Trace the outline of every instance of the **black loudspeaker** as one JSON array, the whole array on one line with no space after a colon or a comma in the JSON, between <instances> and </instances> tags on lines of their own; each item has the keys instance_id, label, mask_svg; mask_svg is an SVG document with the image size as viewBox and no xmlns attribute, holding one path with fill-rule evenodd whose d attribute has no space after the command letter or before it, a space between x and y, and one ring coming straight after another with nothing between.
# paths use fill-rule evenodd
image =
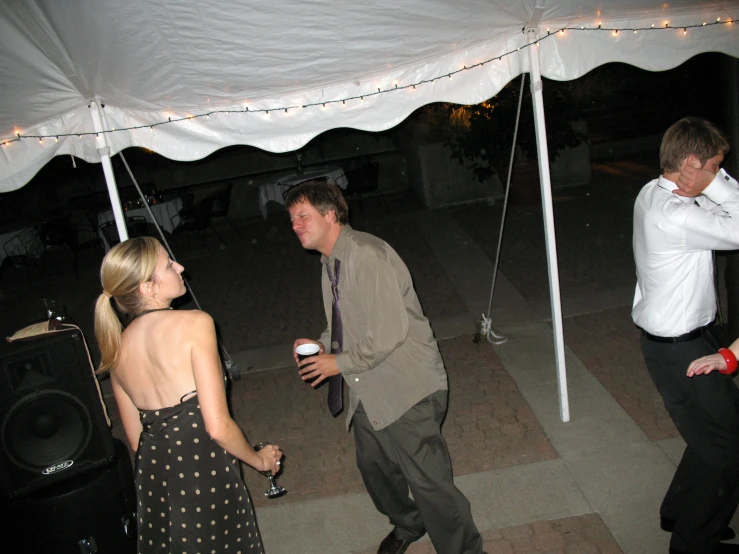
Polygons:
<instances>
[{"instance_id":1,"label":"black loudspeaker","mask_svg":"<svg viewBox=\"0 0 739 554\"><path fill-rule=\"evenodd\" d=\"M0 454L0 496L20 497L111 463L115 453L114 445L106 413L83 335L77 327L10 343L0 340L0 435L2 447Z\"/></svg>"},{"instance_id":2,"label":"black loudspeaker","mask_svg":"<svg viewBox=\"0 0 739 554\"><path fill-rule=\"evenodd\" d=\"M0 500L0 512L3 522L9 522L4 540L17 546L9 551L28 554L135 554L137 545L136 522L136 500L132 466L127 448L122 442L115 439L115 458L109 465L71 478L21 498L7 498Z\"/></svg>"}]
</instances>

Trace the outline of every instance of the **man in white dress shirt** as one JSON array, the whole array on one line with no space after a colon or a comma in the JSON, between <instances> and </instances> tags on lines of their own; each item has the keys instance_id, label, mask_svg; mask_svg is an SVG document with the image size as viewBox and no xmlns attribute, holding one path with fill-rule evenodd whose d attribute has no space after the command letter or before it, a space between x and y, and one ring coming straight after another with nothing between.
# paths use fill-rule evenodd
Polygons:
<instances>
[{"instance_id":1,"label":"man in white dress shirt","mask_svg":"<svg viewBox=\"0 0 739 554\"><path fill-rule=\"evenodd\" d=\"M706 330L716 315L712 251L739 249L739 185L719 167L730 147L724 134L711 123L700 118L687 117L672 125L664 135L660 150L661 176L646 185L635 199L633 245L637 274L637 283L632 313L633 320L642 330L641 347L647 367L670 415L687 447L660 509L662 529L672 532L669 554L711 554L739 552L739 545L720 543L735 535L728 525L739 502L739 391L730 377L717 372L688 378L686 369L692 360L716 352L718 346Z\"/></svg>"}]
</instances>

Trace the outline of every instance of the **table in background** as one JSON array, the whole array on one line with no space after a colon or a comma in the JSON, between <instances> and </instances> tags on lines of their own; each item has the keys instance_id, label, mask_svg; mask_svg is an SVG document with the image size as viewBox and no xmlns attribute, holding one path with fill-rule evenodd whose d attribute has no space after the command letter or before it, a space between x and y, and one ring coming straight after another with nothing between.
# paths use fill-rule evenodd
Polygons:
<instances>
[{"instance_id":1,"label":"table in background","mask_svg":"<svg viewBox=\"0 0 739 554\"><path fill-rule=\"evenodd\" d=\"M343 189L346 189L348 182L343 169L337 166L330 167L317 167L306 170L300 174L293 173L284 175L277 178L275 182L262 184L259 188L259 202L262 215L266 219L268 214L266 206L268 201L273 201L283 205L285 204L284 195L286 191L300 183L309 180L318 179L326 177L328 182L333 183Z\"/></svg>"},{"instance_id":2,"label":"table in background","mask_svg":"<svg viewBox=\"0 0 739 554\"><path fill-rule=\"evenodd\" d=\"M21 226L9 229L6 227L0 229L0 265L7 255L20 255L25 253L25 248L24 246L18 237L21 233L34 229L34 227L26 225L21 225ZM6 243L8 247L6 252Z\"/></svg>"},{"instance_id":3,"label":"table in background","mask_svg":"<svg viewBox=\"0 0 739 554\"><path fill-rule=\"evenodd\" d=\"M153 213L157 223L162 229L171 233L174 227L172 219L181 209L183 205L182 199L178 197L166 201L155 204L149 206ZM131 209L124 212L124 217L128 218L136 216L143 217L149 222L148 210L144 207ZM98 226L115 219L112 211L98 213ZM105 236L101 234L106 253L110 248Z\"/></svg>"}]
</instances>

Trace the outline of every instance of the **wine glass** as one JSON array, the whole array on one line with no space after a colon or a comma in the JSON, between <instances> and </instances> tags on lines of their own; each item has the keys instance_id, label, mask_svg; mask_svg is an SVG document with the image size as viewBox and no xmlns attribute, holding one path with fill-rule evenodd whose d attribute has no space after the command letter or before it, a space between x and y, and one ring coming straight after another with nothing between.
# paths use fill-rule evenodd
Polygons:
<instances>
[{"instance_id":1,"label":"wine glass","mask_svg":"<svg viewBox=\"0 0 739 554\"><path fill-rule=\"evenodd\" d=\"M276 498L288 492L285 488L281 487L276 484L274 474L270 471L265 471L263 472L259 472L267 476L270 484L270 488L265 492L265 496L272 498ZM266 446L270 444L269 442L260 442L254 446L254 451L257 452Z\"/></svg>"}]
</instances>

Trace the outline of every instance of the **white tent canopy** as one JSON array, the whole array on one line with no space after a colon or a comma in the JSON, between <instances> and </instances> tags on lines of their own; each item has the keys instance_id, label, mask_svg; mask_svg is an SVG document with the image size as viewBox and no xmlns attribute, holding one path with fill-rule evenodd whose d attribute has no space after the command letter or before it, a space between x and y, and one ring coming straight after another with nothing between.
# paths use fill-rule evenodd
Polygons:
<instances>
[{"instance_id":1,"label":"white tent canopy","mask_svg":"<svg viewBox=\"0 0 739 554\"><path fill-rule=\"evenodd\" d=\"M373 0L360 4L320 0L281 0L272 3L244 0L7 0L0 4L0 142L17 139L0 148L0 192L18 189L55 155L72 154L90 162L100 161L98 150L103 142L91 117L90 101L96 100L104 107L101 124L105 130L139 128L106 133L112 155L130 146L143 146L175 160L197 160L227 145L248 144L273 152L294 151L325 130L345 126L375 132L393 127L422 105L437 101L476 103L494 96L509 80L529 69L528 48L533 39L522 31L540 5L538 54L543 76L559 80L573 79L606 62L621 61L654 71L672 68L700 52L717 51L739 56L738 24L691 26L739 18L739 1L663 0L523 0L519 1L473 0ZM181 118L228 110L241 111L177 121ZM574 28L547 38L547 29L553 32L564 27ZM639 28L640 32L602 30Z\"/></svg>"},{"instance_id":2,"label":"white tent canopy","mask_svg":"<svg viewBox=\"0 0 739 554\"><path fill-rule=\"evenodd\" d=\"M563 81L579 77L601 64L619 61L650 70L671 69L700 52L717 51L739 58L739 0L614 0L607 2L592 0L369 0L362 5L326 0L280 0L270 3L253 0L3 0L0 9L0 193L20 188L55 155L71 154L90 162L102 161L122 237L126 236L109 156L131 146L145 147L177 161L197 160L231 144L251 145L274 153L295 150L326 130L343 126L375 132L394 127L416 109L431 102L477 103L495 95L507 82L526 71L531 75L550 279L561 417L569 420L556 254L540 76ZM700 75L710 87L711 75Z\"/></svg>"}]
</instances>

